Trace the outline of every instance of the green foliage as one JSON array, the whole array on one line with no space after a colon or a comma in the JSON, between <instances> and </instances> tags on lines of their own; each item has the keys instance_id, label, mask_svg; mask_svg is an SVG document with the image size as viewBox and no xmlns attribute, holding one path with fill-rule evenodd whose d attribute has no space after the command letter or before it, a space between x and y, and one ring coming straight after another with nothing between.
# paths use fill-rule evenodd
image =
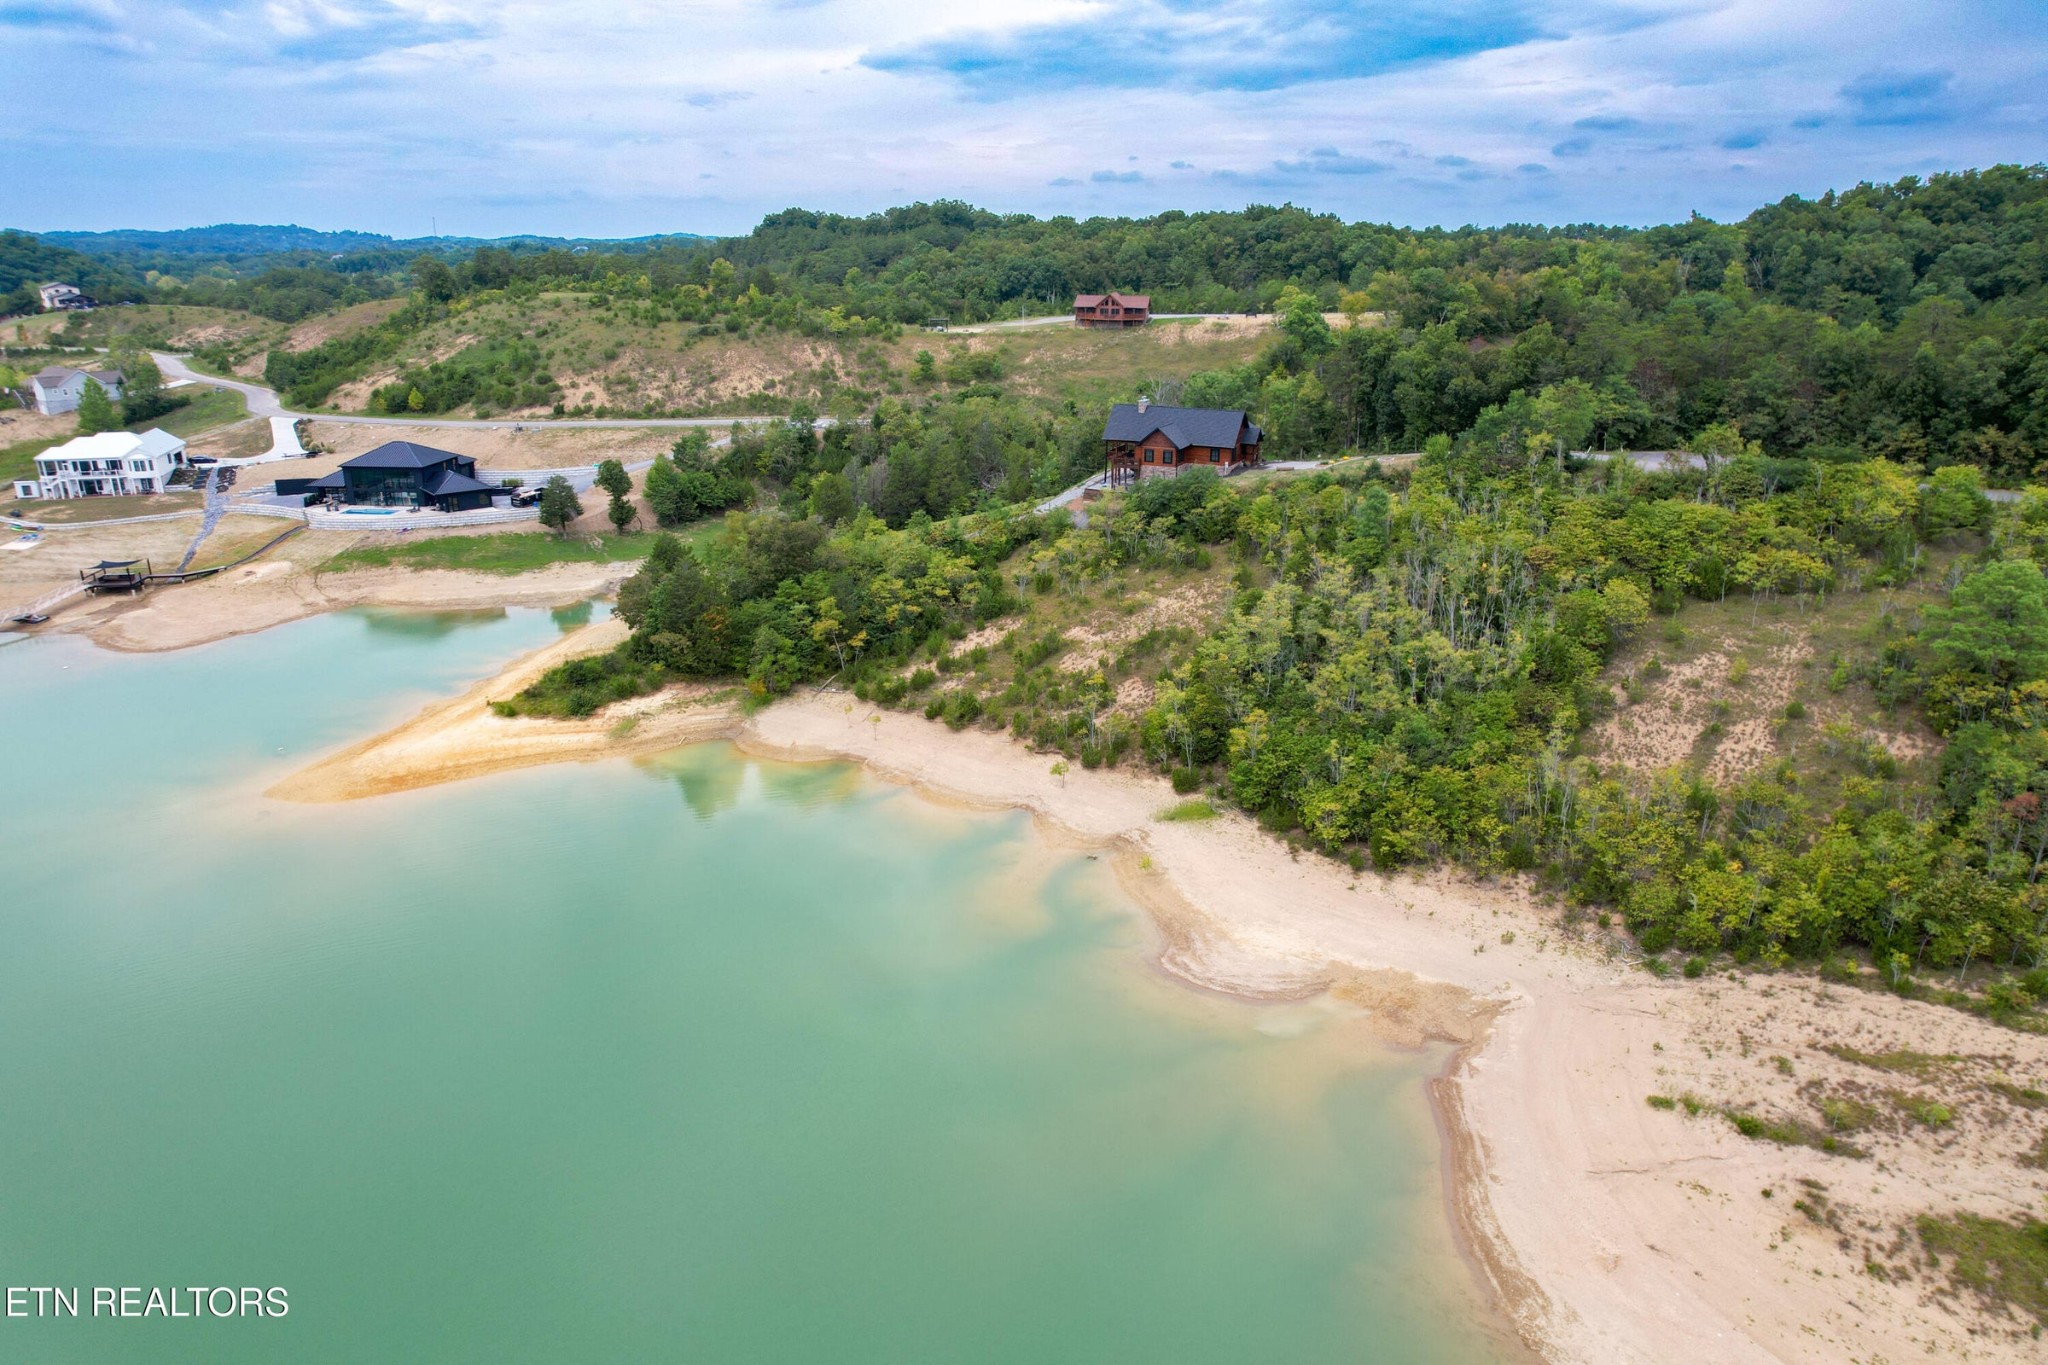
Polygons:
<instances>
[{"instance_id":1,"label":"green foliage","mask_svg":"<svg viewBox=\"0 0 2048 1365\"><path fill-rule=\"evenodd\" d=\"M632 492L632 480L623 463L614 457L598 461L596 468L595 485L614 498L625 498Z\"/></svg>"},{"instance_id":2,"label":"green foliage","mask_svg":"<svg viewBox=\"0 0 2048 1365\"><path fill-rule=\"evenodd\" d=\"M1196 798L1179 802L1161 811L1156 818L1164 822L1194 822L1214 819L1217 813L1213 804L1207 800Z\"/></svg>"},{"instance_id":3,"label":"green foliage","mask_svg":"<svg viewBox=\"0 0 2048 1365\"><path fill-rule=\"evenodd\" d=\"M105 388L89 378L84 383L78 409L78 431L82 434L94 434L119 430L123 424L120 415Z\"/></svg>"},{"instance_id":4,"label":"green foliage","mask_svg":"<svg viewBox=\"0 0 2048 1365\"><path fill-rule=\"evenodd\" d=\"M538 510L540 523L559 534L566 531L567 526L582 514L583 508L566 476L557 474L550 477L543 488Z\"/></svg>"},{"instance_id":5,"label":"green foliage","mask_svg":"<svg viewBox=\"0 0 2048 1365\"><path fill-rule=\"evenodd\" d=\"M124 377L120 414L122 425L135 426L153 421L174 411L188 400L164 393L160 369L146 353L125 351L114 357Z\"/></svg>"},{"instance_id":6,"label":"green foliage","mask_svg":"<svg viewBox=\"0 0 2048 1365\"><path fill-rule=\"evenodd\" d=\"M1991 1306L2013 1308L2048 1326L2048 1224L2030 1217L2007 1221L1968 1213L1948 1217L1920 1216L1915 1228L1926 1250L1945 1261L1951 1283L1974 1292Z\"/></svg>"},{"instance_id":7,"label":"green foliage","mask_svg":"<svg viewBox=\"0 0 2048 1365\"><path fill-rule=\"evenodd\" d=\"M516 697L491 703L497 714L564 717L585 717L608 704L656 689L669 677L660 662L637 659L623 652L615 651L570 661L554 669Z\"/></svg>"},{"instance_id":8,"label":"green foliage","mask_svg":"<svg viewBox=\"0 0 2048 1365\"><path fill-rule=\"evenodd\" d=\"M644 492L660 526L680 526L712 512L744 504L752 495L753 485L730 464L710 460L708 436L693 429L676 442L670 455L657 457L644 478Z\"/></svg>"},{"instance_id":9,"label":"green foliage","mask_svg":"<svg viewBox=\"0 0 2048 1365\"><path fill-rule=\"evenodd\" d=\"M521 532L499 532L476 535L422 536L384 544L360 545L338 552L322 565L323 572L344 572L356 569L393 567L461 569L488 573L517 574L559 563L577 562L606 563L639 559L648 553L656 538L651 535L564 538Z\"/></svg>"},{"instance_id":10,"label":"green foliage","mask_svg":"<svg viewBox=\"0 0 2048 1365\"><path fill-rule=\"evenodd\" d=\"M538 346L526 341L491 341L472 344L446 360L402 371L397 379L372 391L367 407L371 413L439 413L468 404L480 409L511 410L549 406L561 395Z\"/></svg>"}]
</instances>

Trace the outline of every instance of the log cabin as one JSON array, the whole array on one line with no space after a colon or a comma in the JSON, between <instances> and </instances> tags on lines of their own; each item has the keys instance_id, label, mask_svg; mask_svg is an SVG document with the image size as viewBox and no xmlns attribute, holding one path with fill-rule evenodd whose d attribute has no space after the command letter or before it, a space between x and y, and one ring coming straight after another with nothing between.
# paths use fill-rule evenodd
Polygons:
<instances>
[{"instance_id":1,"label":"log cabin","mask_svg":"<svg viewBox=\"0 0 2048 1365\"><path fill-rule=\"evenodd\" d=\"M1242 410L1191 408L1155 405L1142 398L1136 403L1114 405L1103 433L1109 485L1113 487L1128 485L1141 478L1177 474L1188 468L1208 468L1226 476L1260 465L1263 432Z\"/></svg>"},{"instance_id":2,"label":"log cabin","mask_svg":"<svg viewBox=\"0 0 2048 1365\"><path fill-rule=\"evenodd\" d=\"M1149 320L1150 296L1110 292L1106 294L1081 294L1076 297L1073 308L1075 324L1084 327L1141 327Z\"/></svg>"}]
</instances>

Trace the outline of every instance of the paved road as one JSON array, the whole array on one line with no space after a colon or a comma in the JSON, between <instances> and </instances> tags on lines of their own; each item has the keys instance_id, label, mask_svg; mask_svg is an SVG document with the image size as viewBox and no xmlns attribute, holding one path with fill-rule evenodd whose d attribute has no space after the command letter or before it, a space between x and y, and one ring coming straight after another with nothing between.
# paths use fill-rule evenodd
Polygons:
<instances>
[{"instance_id":1,"label":"paved road","mask_svg":"<svg viewBox=\"0 0 2048 1365\"><path fill-rule=\"evenodd\" d=\"M259 384L200 373L191 369L180 355L151 352L165 377L234 390L244 395L251 416L292 419L305 418L337 424L490 430L571 428L618 429L722 427L738 423L774 420L760 416L719 416L688 418L606 419L528 418L509 420L451 419L367 416L329 413L302 413L285 408L276 392ZM831 418L818 419L820 429L833 423Z\"/></svg>"}]
</instances>

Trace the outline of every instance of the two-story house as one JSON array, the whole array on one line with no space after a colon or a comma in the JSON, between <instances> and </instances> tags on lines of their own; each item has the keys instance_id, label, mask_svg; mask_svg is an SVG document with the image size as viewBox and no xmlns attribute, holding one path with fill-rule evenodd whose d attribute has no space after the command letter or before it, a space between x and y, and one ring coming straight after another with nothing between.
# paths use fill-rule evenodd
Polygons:
<instances>
[{"instance_id":1,"label":"two-story house","mask_svg":"<svg viewBox=\"0 0 2048 1365\"><path fill-rule=\"evenodd\" d=\"M1084 294L1076 296L1073 309L1074 320L1078 326L1123 328L1144 326L1149 318L1150 298L1145 295L1112 293L1103 294Z\"/></svg>"},{"instance_id":2,"label":"two-story house","mask_svg":"<svg viewBox=\"0 0 2048 1365\"><path fill-rule=\"evenodd\" d=\"M19 496L61 499L97 496L152 494L165 491L171 472L184 463L185 441L157 428L139 433L120 431L78 437L35 456L36 481L16 480L16 491Z\"/></svg>"},{"instance_id":3,"label":"two-story house","mask_svg":"<svg viewBox=\"0 0 2048 1365\"><path fill-rule=\"evenodd\" d=\"M85 371L59 366L51 366L30 377L30 394L37 411L45 415L57 415L78 410L87 383L96 383L106 391L109 398L118 402L121 398L125 377L120 370Z\"/></svg>"},{"instance_id":4,"label":"two-story house","mask_svg":"<svg viewBox=\"0 0 2048 1365\"><path fill-rule=\"evenodd\" d=\"M508 491L477 480L474 458L405 441L392 441L346 461L333 473L309 480L279 479L275 485L279 494L307 494L318 500L343 505L459 511L490 508L495 496L509 496Z\"/></svg>"}]
</instances>

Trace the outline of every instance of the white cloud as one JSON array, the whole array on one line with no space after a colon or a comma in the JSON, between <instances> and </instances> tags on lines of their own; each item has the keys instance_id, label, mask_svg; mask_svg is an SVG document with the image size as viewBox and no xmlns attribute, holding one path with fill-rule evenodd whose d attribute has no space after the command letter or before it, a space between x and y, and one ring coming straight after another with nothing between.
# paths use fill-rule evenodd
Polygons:
<instances>
[{"instance_id":1,"label":"white cloud","mask_svg":"<svg viewBox=\"0 0 2048 1365\"><path fill-rule=\"evenodd\" d=\"M817 3L431 3L427 0L0 1L0 40L59 59L15 61L5 149L17 166L49 157L58 173L17 180L9 213L23 227L169 226L234 218L417 233L431 214L452 232L742 230L763 212L795 204L859 213L912 197L950 197L1034 212L1141 212L1285 198L1347 215L1404 221L1663 220L1688 211L1738 215L1763 198L1939 167L2038 158L2048 46L2024 5L1999 0L1968 6L1689 0L1423 0L1363 28L1333 0L1221 0L1188 20L1170 58L1175 79L1147 79L1145 41L1129 42L1130 81L1104 85L1075 57L1077 39L1160 18L1157 0L1036 0L974 10L934 0L821 0ZM1264 14L1272 80L1238 60L1230 89L1197 80L1207 44L1230 42ZM1494 37L1429 50L1453 12ZM1350 43L1338 64L1302 55L1302 41ZM1202 169L1199 174L1098 174L1105 165Z\"/></svg>"}]
</instances>

